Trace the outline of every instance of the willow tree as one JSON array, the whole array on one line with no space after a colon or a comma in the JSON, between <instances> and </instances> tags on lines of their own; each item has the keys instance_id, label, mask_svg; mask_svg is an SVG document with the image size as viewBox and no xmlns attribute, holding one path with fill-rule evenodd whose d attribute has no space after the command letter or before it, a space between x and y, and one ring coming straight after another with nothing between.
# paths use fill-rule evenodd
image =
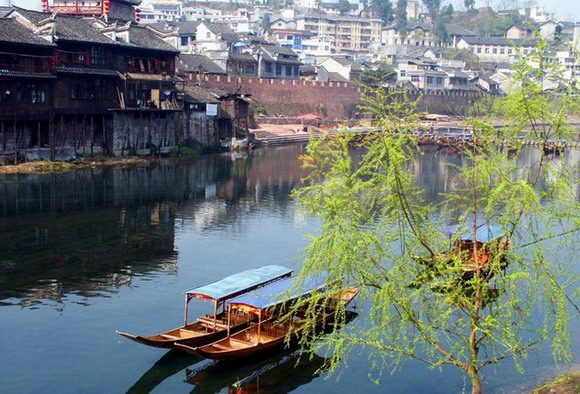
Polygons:
<instances>
[{"instance_id":1,"label":"willow tree","mask_svg":"<svg viewBox=\"0 0 580 394\"><path fill-rule=\"evenodd\" d=\"M541 149L509 143L522 133L525 139L569 138L573 130L567 122L566 112L579 109L571 91L562 92L558 107L552 106L541 85L548 75L558 71L546 67L540 49L534 56L535 68L525 61L517 66L518 89L501 104L508 114L509 127L494 129L488 119L472 119L473 141L464 145L465 165L449 165L447 170L452 178L445 192L429 200L417 177L417 157L424 153L416 138L418 124L416 104L406 98L404 92L368 89L363 96L364 109L374 117L376 131L363 135L335 134L311 142L303 159L311 173L294 193L307 212L322 219L321 228L304 252L303 277L327 272L329 292L355 284L360 290L358 302L365 322L338 329L345 316L340 310L330 333L321 334L315 329L320 303L326 299L320 294L305 302L309 315L300 341L314 351L324 349L330 353L333 372L349 359L346 355L356 350L369 355L371 368L370 376L380 382L382 372L403 368L405 359L419 360L432 367L456 366L470 379L473 394L482 392L482 373L486 367L512 358L520 371L527 355L543 342L550 340L555 360L569 360L571 356L569 340L570 317L579 313L569 289L577 282L567 266L577 258L574 248L580 226L577 165L564 158L553 160L538 150L534 156L537 160L518 160L523 149ZM452 244L462 238L477 239L482 229L493 225L502 230L503 242L484 250L474 241L473 248L465 253L452 253ZM457 230L451 237L443 228L454 223Z\"/></svg>"}]
</instances>

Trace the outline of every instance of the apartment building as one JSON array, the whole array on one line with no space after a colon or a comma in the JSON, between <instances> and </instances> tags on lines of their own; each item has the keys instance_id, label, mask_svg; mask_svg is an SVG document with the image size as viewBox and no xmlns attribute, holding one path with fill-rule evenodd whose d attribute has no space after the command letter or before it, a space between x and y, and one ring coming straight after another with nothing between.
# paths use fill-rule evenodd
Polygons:
<instances>
[{"instance_id":1,"label":"apartment building","mask_svg":"<svg viewBox=\"0 0 580 394\"><path fill-rule=\"evenodd\" d=\"M309 15L304 15L296 18L297 30L308 30L320 36L330 36L332 40L332 44L335 52L358 54L367 54L371 52L371 44L380 42L381 36L382 21L379 19L371 19L349 16L331 16Z\"/></svg>"}]
</instances>

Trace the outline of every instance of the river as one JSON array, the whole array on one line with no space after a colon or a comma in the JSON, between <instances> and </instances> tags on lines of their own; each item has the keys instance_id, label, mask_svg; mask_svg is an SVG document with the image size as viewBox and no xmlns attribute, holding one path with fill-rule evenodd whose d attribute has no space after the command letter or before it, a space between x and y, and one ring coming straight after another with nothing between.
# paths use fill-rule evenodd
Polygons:
<instances>
[{"instance_id":1,"label":"river","mask_svg":"<svg viewBox=\"0 0 580 394\"><path fill-rule=\"evenodd\" d=\"M307 235L317 232L319 220L303 215L289 195L304 174L297 158L306 150L301 144L257 150L248 154L211 154L183 163L169 161L125 167L102 167L61 174L0 176L0 376L0 393L121 393L130 392L187 393L240 392L363 393L450 393L468 389L468 383L455 367L444 367L441 371L427 369L423 364L409 362L393 375L385 374L378 385L368 380L369 363L363 354L351 353L348 368L329 378L323 370L324 354L317 355L311 360L299 359L291 350L259 360L234 364L215 363L192 356L139 345L116 334L115 330L144 334L161 332L183 323L183 291L243 270L269 264L281 264L298 270L301 266L300 250L308 245ZM525 375L518 374L510 360L485 372L488 392L521 392L566 369L552 367L549 351L542 349L525 363ZM416 170L430 199L450 185L448 162L460 164L465 158L449 150L432 151L420 157ZM210 304L192 301L189 316L211 311ZM573 320L573 347L578 351L580 332ZM540 152L531 150L521 160L533 160Z\"/></svg>"}]
</instances>

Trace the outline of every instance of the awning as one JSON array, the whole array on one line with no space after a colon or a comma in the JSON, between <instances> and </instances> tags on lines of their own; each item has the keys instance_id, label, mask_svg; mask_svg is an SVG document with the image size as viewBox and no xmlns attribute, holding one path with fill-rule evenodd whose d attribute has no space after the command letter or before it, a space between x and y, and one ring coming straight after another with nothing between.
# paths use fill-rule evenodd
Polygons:
<instances>
[{"instance_id":1,"label":"awning","mask_svg":"<svg viewBox=\"0 0 580 394\"><path fill-rule=\"evenodd\" d=\"M297 277L290 277L275 282L256 290L240 296L233 299L228 302L231 308L251 313L257 313L261 310L277 305L286 300L293 300L298 298L307 296L313 292L321 289L325 287L325 283L326 275L320 275L316 277L307 279L301 284L300 289L295 290L289 297L283 298L295 283Z\"/></svg>"},{"instance_id":2,"label":"awning","mask_svg":"<svg viewBox=\"0 0 580 394\"><path fill-rule=\"evenodd\" d=\"M186 294L189 300L194 297L205 299L211 299L219 302L239 295L244 292L252 290L258 287L269 283L291 274L293 270L286 267L275 265L269 265L254 269L245 271L229 276L218 281L188 290Z\"/></svg>"},{"instance_id":3,"label":"awning","mask_svg":"<svg viewBox=\"0 0 580 394\"><path fill-rule=\"evenodd\" d=\"M504 233L500 227L487 224L478 224L476 232L476 240L480 242L488 242L501 237ZM473 225L467 224L465 225L452 225L444 227L442 230L450 236L454 236L458 231L461 231L461 236L458 238L461 240L473 241Z\"/></svg>"}]
</instances>

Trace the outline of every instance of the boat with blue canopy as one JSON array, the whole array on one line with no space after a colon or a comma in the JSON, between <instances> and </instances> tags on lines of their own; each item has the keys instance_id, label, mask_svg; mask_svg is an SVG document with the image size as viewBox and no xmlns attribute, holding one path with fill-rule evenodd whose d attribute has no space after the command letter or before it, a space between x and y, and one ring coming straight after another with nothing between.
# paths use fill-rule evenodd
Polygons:
<instances>
[{"instance_id":1,"label":"boat with blue canopy","mask_svg":"<svg viewBox=\"0 0 580 394\"><path fill-rule=\"evenodd\" d=\"M296 278L287 278L228 301L228 309L230 317L238 313L256 315L259 321L250 323L249 327L236 333L231 333L226 337L213 343L204 346L194 347L176 343L176 348L205 358L218 359L236 359L250 356L283 346L285 337L290 333L299 335L302 317L299 313L280 322L280 310L298 300L309 297L316 292L324 292L326 287L325 274L306 279L297 286ZM358 294L358 288L349 288L344 290L327 295L328 299L320 309L320 313L317 317L316 325L322 325L335 317L337 302L345 306Z\"/></svg>"},{"instance_id":2,"label":"boat with blue canopy","mask_svg":"<svg viewBox=\"0 0 580 394\"><path fill-rule=\"evenodd\" d=\"M184 325L180 327L158 334L146 336L135 335L117 331L118 334L140 343L155 347L172 348L177 343L193 346L200 346L220 339L232 332L236 332L248 327L251 321L256 319L255 315L240 313L228 314L225 309L226 301L280 280L290 277L293 270L279 265L269 265L255 269L244 271L227 277L217 281L185 291ZM197 318L194 322L188 324L188 310L189 302L194 298L213 302L214 313Z\"/></svg>"}]
</instances>

